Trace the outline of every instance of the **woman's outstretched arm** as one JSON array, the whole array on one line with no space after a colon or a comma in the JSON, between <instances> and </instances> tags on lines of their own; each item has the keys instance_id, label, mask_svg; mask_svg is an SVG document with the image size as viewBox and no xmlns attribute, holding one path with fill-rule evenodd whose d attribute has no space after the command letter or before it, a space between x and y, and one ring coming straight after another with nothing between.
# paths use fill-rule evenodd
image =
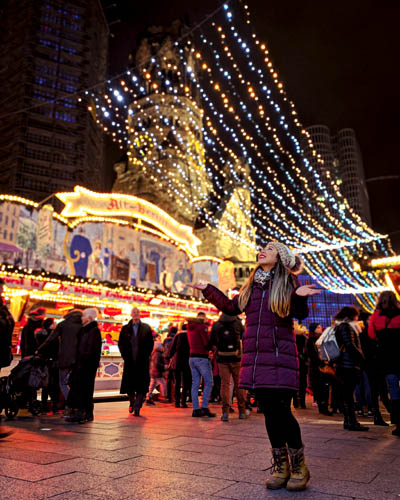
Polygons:
<instances>
[{"instance_id":1,"label":"woman's outstretched arm","mask_svg":"<svg viewBox=\"0 0 400 500\"><path fill-rule=\"evenodd\" d=\"M226 295L213 285L208 284L198 283L192 287L196 289L201 290L205 298L210 302L218 309L226 314L233 316L238 315L242 313L238 305L238 294L233 299L229 299Z\"/></svg>"}]
</instances>

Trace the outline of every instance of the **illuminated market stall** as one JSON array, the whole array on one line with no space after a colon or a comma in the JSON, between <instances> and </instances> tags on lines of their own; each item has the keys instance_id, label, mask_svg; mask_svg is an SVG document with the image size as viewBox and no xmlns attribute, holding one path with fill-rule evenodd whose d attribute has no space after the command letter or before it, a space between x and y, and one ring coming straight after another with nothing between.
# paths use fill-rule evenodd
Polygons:
<instances>
[{"instance_id":1,"label":"illuminated market stall","mask_svg":"<svg viewBox=\"0 0 400 500\"><path fill-rule=\"evenodd\" d=\"M165 333L170 325L177 325L202 310L213 321L219 315L215 308L198 297L193 297L188 284L200 280L219 284L218 269L222 261L218 258L198 256L199 239L194 235L191 227L180 224L165 212L149 202L133 196L113 194L97 194L76 186L74 193L61 193L56 195L65 205L60 214L49 205L42 205L14 196L0 195L0 276L6 282L5 295L17 324L14 334L15 353L18 354L19 333L28 312L40 306L46 308L47 315L59 321L65 312L73 308L97 307L100 312L99 323L103 338L103 353L96 388L114 388L121 375L122 364L117 345L120 328L129 319L131 308L135 306L139 308L144 319L156 332Z\"/></svg>"}]
</instances>

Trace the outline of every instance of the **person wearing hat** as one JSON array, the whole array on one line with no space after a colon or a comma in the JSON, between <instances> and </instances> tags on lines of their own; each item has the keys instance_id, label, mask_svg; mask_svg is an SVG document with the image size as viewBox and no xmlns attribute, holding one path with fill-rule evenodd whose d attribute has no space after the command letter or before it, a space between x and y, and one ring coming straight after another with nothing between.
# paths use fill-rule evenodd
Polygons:
<instances>
[{"instance_id":1,"label":"person wearing hat","mask_svg":"<svg viewBox=\"0 0 400 500\"><path fill-rule=\"evenodd\" d=\"M302 270L302 260L287 247L280 242L271 242L259 253L257 264L238 294L232 300L211 284L197 283L194 288L201 290L204 296L221 311L229 315L246 314L246 326L243 338L243 351L240 374L240 388L254 390L265 418L266 429L272 446L273 463L271 477L265 482L268 489L286 488L291 491L304 490L311 476L305 462L304 451L299 424L291 412L291 401L299 387L298 359L293 328L293 316L302 321L308 314L307 297L320 293L313 285L298 286L294 275Z\"/></svg>"},{"instance_id":2,"label":"person wearing hat","mask_svg":"<svg viewBox=\"0 0 400 500\"><path fill-rule=\"evenodd\" d=\"M35 336L35 330L43 328L43 323L46 313L46 309L40 306L37 310L31 311L28 315L28 319L27 323L23 328L21 334L21 340L20 344L21 352L21 358L22 358L34 355L38 347L37 342Z\"/></svg>"}]
</instances>

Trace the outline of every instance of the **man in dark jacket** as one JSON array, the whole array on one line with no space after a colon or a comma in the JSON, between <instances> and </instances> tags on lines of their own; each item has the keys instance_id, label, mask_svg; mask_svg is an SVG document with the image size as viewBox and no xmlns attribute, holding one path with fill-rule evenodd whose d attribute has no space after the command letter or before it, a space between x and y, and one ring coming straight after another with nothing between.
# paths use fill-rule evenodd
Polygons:
<instances>
[{"instance_id":1,"label":"man in dark jacket","mask_svg":"<svg viewBox=\"0 0 400 500\"><path fill-rule=\"evenodd\" d=\"M217 347L217 359L219 374L221 378L222 420L227 423L229 419L230 397L230 383L231 377L233 378L234 388L238 402L239 412L239 418L242 419L246 418L245 405L245 391L239 388L239 379L241 355L242 351L241 346L241 341L244 330L243 324L237 316L232 316L222 313L218 321L214 323L211 331L210 344Z\"/></svg>"},{"instance_id":2,"label":"man in dark jacket","mask_svg":"<svg viewBox=\"0 0 400 500\"><path fill-rule=\"evenodd\" d=\"M188 321L187 333L190 349L190 366L192 374L192 398L193 408L192 417L215 417L216 413L211 413L208 407L209 400L213 384L213 377L209 355L210 346L208 330L205 314L201 312L196 317ZM198 391L200 386L201 376L204 381L204 386L201 410L199 406Z\"/></svg>"},{"instance_id":3,"label":"man in dark jacket","mask_svg":"<svg viewBox=\"0 0 400 500\"><path fill-rule=\"evenodd\" d=\"M20 344L21 352L21 358L22 358L34 355L37 348L37 343L34 334L35 330L42 328L46 312L46 308L40 307L39 308L29 313L28 318L27 324L23 328L21 334L21 340Z\"/></svg>"},{"instance_id":4,"label":"man in dark jacket","mask_svg":"<svg viewBox=\"0 0 400 500\"><path fill-rule=\"evenodd\" d=\"M187 325L185 324L180 332L177 333L174 338L169 352L170 362L170 370L173 370L175 378L175 407L187 408L186 402L188 397L191 385L191 372L189 364L190 350L187 334Z\"/></svg>"},{"instance_id":5,"label":"man in dark jacket","mask_svg":"<svg viewBox=\"0 0 400 500\"><path fill-rule=\"evenodd\" d=\"M149 361L153 348L154 343L151 328L149 325L140 321L140 312L138 308L134 307L131 312L132 321L122 327L119 338L118 345L121 355L124 360L124 366L120 392L122 394L128 394L130 401L129 412L138 417L142 406L149 388L150 381L149 366Z\"/></svg>"},{"instance_id":6,"label":"man in dark jacket","mask_svg":"<svg viewBox=\"0 0 400 500\"><path fill-rule=\"evenodd\" d=\"M5 304L3 297L3 290L4 282L0 277L0 369L6 367L10 365L12 360L11 343L12 339L12 335L15 323L13 318ZM9 436L11 432L0 432L0 439Z\"/></svg>"},{"instance_id":7,"label":"man in dark jacket","mask_svg":"<svg viewBox=\"0 0 400 500\"><path fill-rule=\"evenodd\" d=\"M78 335L82 327L82 311L77 309L72 309L64 316L64 320L58 324L54 331L38 349L39 354L44 349L46 349L47 344L60 337L58 361L59 366L60 386L61 391L66 401L67 401L69 392L68 379L72 368L76 360L78 341ZM68 407L66 407L66 412L68 415Z\"/></svg>"},{"instance_id":8,"label":"man in dark jacket","mask_svg":"<svg viewBox=\"0 0 400 500\"><path fill-rule=\"evenodd\" d=\"M343 399L344 419L344 429L352 431L368 431L369 428L361 425L357 420L355 415L354 394L355 387L360 379L361 369L365 360L361 347L359 336L361 328L358 322L359 310L352 306L345 306L335 315L335 334L338 345L340 349L340 355L337 361L337 368L336 373L341 381L341 386Z\"/></svg>"},{"instance_id":9,"label":"man in dark jacket","mask_svg":"<svg viewBox=\"0 0 400 500\"><path fill-rule=\"evenodd\" d=\"M70 385L71 389L68 398L68 406L75 410L66 421L83 423L89 421L93 421L93 397L96 373L100 362L102 343L101 334L96 320L99 311L95 308L88 308L83 311L82 316L82 328L79 333L75 367L72 369Z\"/></svg>"}]
</instances>

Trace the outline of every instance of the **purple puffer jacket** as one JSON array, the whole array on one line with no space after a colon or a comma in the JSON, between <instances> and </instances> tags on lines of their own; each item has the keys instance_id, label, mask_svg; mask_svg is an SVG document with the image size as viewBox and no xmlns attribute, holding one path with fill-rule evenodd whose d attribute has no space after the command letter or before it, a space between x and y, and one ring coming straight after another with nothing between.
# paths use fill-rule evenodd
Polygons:
<instances>
[{"instance_id":1,"label":"purple puffer jacket","mask_svg":"<svg viewBox=\"0 0 400 500\"><path fill-rule=\"evenodd\" d=\"M243 339L243 351L240 375L240 387L245 389L268 388L274 388L298 390L299 383L298 370L298 358L292 317L302 320L308 316L307 297L298 296L293 291L290 316L282 318L268 309L268 298L269 294L268 285L264 288L259 283L254 283L249 301L245 309L246 319L245 333ZM204 296L220 310L229 315L237 315L241 313L238 307L238 296L231 300L214 286L208 285L203 291Z\"/></svg>"}]
</instances>

